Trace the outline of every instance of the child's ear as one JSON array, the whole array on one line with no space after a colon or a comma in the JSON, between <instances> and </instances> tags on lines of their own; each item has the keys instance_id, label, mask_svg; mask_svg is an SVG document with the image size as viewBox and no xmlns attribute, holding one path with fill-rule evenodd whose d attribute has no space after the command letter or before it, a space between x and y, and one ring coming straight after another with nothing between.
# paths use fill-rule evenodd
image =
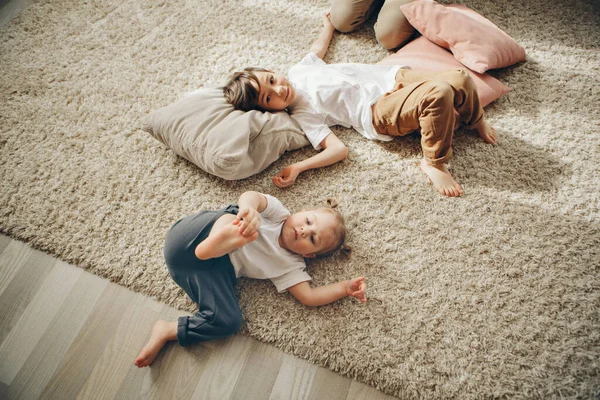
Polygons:
<instances>
[{"instance_id":1,"label":"child's ear","mask_svg":"<svg viewBox=\"0 0 600 400\"><path fill-rule=\"evenodd\" d=\"M311 253L309 254L303 254L302 256L305 258L314 258L316 257L316 253Z\"/></svg>"}]
</instances>

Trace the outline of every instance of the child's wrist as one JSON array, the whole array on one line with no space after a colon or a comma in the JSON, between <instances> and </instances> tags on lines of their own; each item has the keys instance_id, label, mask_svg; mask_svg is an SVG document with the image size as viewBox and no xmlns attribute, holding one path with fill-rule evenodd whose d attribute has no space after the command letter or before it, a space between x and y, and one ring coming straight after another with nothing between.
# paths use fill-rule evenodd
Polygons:
<instances>
[{"instance_id":1,"label":"child's wrist","mask_svg":"<svg viewBox=\"0 0 600 400\"><path fill-rule=\"evenodd\" d=\"M256 208L251 205L250 205L243 203L238 203L238 207L239 209L238 214L240 214L240 211L244 211L244 214L246 214L252 211L256 211Z\"/></svg>"},{"instance_id":2,"label":"child's wrist","mask_svg":"<svg viewBox=\"0 0 600 400\"><path fill-rule=\"evenodd\" d=\"M345 280L343 281L344 287L344 291L345 289L346 296L351 296L352 291L351 288L351 280Z\"/></svg>"}]
</instances>

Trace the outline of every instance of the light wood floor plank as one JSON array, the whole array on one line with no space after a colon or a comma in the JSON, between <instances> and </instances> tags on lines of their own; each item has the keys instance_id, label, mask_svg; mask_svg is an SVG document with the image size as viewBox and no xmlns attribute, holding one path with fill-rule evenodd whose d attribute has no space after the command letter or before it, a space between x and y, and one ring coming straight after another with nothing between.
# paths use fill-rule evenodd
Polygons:
<instances>
[{"instance_id":1,"label":"light wood floor plank","mask_svg":"<svg viewBox=\"0 0 600 400\"><path fill-rule=\"evenodd\" d=\"M109 341L115 332L126 311L132 304L135 294L115 284L108 284L102 293L91 313L84 323L82 328L65 355L50 382L43 391L41 398L64 399L74 399L85 385L87 380L101 358Z\"/></svg>"},{"instance_id":2,"label":"light wood floor plank","mask_svg":"<svg viewBox=\"0 0 600 400\"><path fill-rule=\"evenodd\" d=\"M246 363L247 367L243 370L232 395L232 399L240 400L253 399L267 399L272 391L274 385L280 368L282 364L281 357L276 354L272 357L264 351L260 351L264 346L260 343L253 340L253 344L252 349Z\"/></svg>"},{"instance_id":3,"label":"light wood floor plank","mask_svg":"<svg viewBox=\"0 0 600 400\"><path fill-rule=\"evenodd\" d=\"M34 250L26 260L23 265L17 272L12 281L5 291L0 296L0 343L2 343L25 310L49 274L57 260L42 252Z\"/></svg>"},{"instance_id":4,"label":"light wood floor plank","mask_svg":"<svg viewBox=\"0 0 600 400\"><path fill-rule=\"evenodd\" d=\"M181 350L176 342L171 342L166 344L153 363L150 367L139 369L133 365L133 360L138 352L133 351L129 354L134 356L125 365L128 371L114 398L125 400L142 399L144 400L155 397L156 393L162 392L162 385L170 386L165 377L171 364L173 359L172 354ZM199 366L204 368L204 360L209 357L210 350L202 346L191 348L191 357L196 358L201 365ZM194 374L202 373L197 370ZM80 397L82 400L87 398Z\"/></svg>"},{"instance_id":5,"label":"light wood floor plank","mask_svg":"<svg viewBox=\"0 0 600 400\"><path fill-rule=\"evenodd\" d=\"M1 8L0 13L0 29L6 26L12 18L18 14L21 11L35 1L33 0L20 0L18 1L5 1Z\"/></svg>"},{"instance_id":6,"label":"light wood floor plank","mask_svg":"<svg viewBox=\"0 0 600 400\"><path fill-rule=\"evenodd\" d=\"M172 342L168 352L153 369L152 373L160 372L160 378L154 380L148 398L160 400L168 398L187 399L191 399L194 393L198 381L207 369L208 364L212 351L206 347L201 345L195 345L184 348L180 347L176 342Z\"/></svg>"},{"instance_id":7,"label":"light wood floor plank","mask_svg":"<svg viewBox=\"0 0 600 400\"><path fill-rule=\"evenodd\" d=\"M0 256L0 295L4 292L18 271L33 251L34 250L25 243L13 240L7 246Z\"/></svg>"},{"instance_id":8,"label":"light wood floor plank","mask_svg":"<svg viewBox=\"0 0 600 400\"><path fill-rule=\"evenodd\" d=\"M282 364L279 371L270 396L270 400L289 399L300 400L308 399L314 379L317 374L319 367L303 360L298 359L290 355L284 354L282 358Z\"/></svg>"},{"instance_id":9,"label":"light wood floor plank","mask_svg":"<svg viewBox=\"0 0 600 400\"><path fill-rule=\"evenodd\" d=\"M311 385L311 391L309 395L309 399L320 400L320 399L337 400L345 400L347 397L349 392L351 381L329 370L320 367Z\"/></svg>"},{"instance_id":10,"label":"light wood floor plank","mask_svg":"<svg viewBox=\"0 0 600 400\"><path fill-rule=\"evenodd\" d=\"M383 393L372 387L354 380L351 383L348 395L346 400L394 400L395 397L387 395Z\"/></svg>"},{"instance_id":11,"label":"light wood floor plank","mask_svg":"<svg viewBox=\"0 0 600 400\"><path fill-rule=\"evenodd\" d=\"M82 271L77 269L62 262L57 262L37 294L24 311L21 317L0 346L0 381L10 386L23 365L56 315ZM67 269L73 269L72 273L68 273Z\"/></svg>"},{"instance_id":12,"label":"light wood floor plank","mask_svg":"<svg viewBox=\"0 0 600 400\"><path fill-rule=\"evenodd\" d=\"M276 360L280 361L281 363L289 361L290 357L287 353L272 345L258 341L259 340L254 340L252 350L252 352L257 352L264 355Z\"/></svg>"},{"instance_id":13,"label":"light wood floor plank","mask_svg":"<svg viewBox=\"0 0 600 400\"><path fill-rule=\"evenodd\" d=\"M0 233L0 254L5 250L8 245L12 240L13 239L4 234Z\"/></svg>"},{"instance_id":14,"label":"light wood floor plank","mask_svg":"<svg viewBox=\"0 0 600 400\"><path fill-rule=\"evenodd\" d=\"M196 389L193 395L193 399L229 399L233 394L235 387L244 368L252 348L253 339L239 335L221 340L213 341L214 347L208 362L205 372L197 384Z\"/></svg>"},{"instance_id":15,"label":"light wood floor plank","mask_svg":"<svg viewBox=\"0 0 600 400\"><path fill-rule=\"evenodd\" d=\"M64 356L78 334L101 294L109 282L94 275L87 273L82 273L76 283L68 293L67 297L36 345L28 358L9 387L8 398L31 399L39 398L44 389L51 379Z\"/></svg>"},{"instance_id":16,"label":"light wood floor plank","mask_svg":"<svg viewBox=\"0 0 600 400\"><path fill-rule=\"evenodd\" d=\"M0 382L0 399L7 399L8 397L8 385L5 384Z\"/></svg>"}]
</instances>

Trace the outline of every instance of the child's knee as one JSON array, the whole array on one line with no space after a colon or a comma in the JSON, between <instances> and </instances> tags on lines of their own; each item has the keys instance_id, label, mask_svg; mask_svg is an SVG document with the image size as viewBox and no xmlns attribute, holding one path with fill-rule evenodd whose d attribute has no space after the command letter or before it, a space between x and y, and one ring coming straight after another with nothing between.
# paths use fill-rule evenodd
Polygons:
<instances>
[{"instance_id":1,"label":"child's knee","mask_svg":"<svg viewBox=\"0 0 600 400\"><path fill-rule=\"evenodd\" d=\"M223 336L228 336L232 335L236 333L240 330L243 323L242 315L240 310L240 312L236 312L225 315L221 314L218 318L218 321L213 321L213 324L218 324Z\"/></svg>"},{"instance_id":2,"label":"child's knee","mask_svg":"<svg viewBox=\"0 0 600 400\"><path fill-rule=\"evenodd\" d=\"M401 6L414 0L386 0L379 13L374 29L377 41L385 48L389 50L397 48L407 42L415 32L415 29L408 21L401 10Z\"/></svg>"},{"instance_id":3,"label":"child's knee","mask_svg":"<svg viewBox=\"0 0 600 400\"><path fill-rule=\"evenodd\" d=\"M454 92L452 86L448 82L440 80L436 80L428 82L430 87L425 100L436 105L443 106L448 106L453 107L454 101Z\"/></svg>"},{"instance_id":4,"label":"child's knee","mask_svg":"<svg viewBox=\"0 0 600 400\"><path fill-rule=\"evenodd\" d=\"M353 31L362 25L366 19L369 8L373 1L364 0L362 1L340 0L332 0L330 10L330 20L337 31L345 33Z\"/></svg>"},{"instance_id":5,"label":"child's knee","mask_svg":"<svg viewBox=\"0 0 600 400\"><path fill-rule=\"evenodd\" d=\"M452 76L450 79L450 84L458 90L464 90L468 92L475 89L475 84L472 78L468 72L463 68L459 68L451 72Z\"/></svg>"},{"instance_id":6,"label":"child's knee","mask_svg":"<svg viewBox=\"0 0 600 400\"><path fill-rule=\"evenodd\" d=\"M378 22L375 26L374 29L377 42L386 49L391 50L396 48L400 46L405 43L412 34L412 32L408 33L400 27L396 25L386 25Z\"/></svg>"}]
</instances>

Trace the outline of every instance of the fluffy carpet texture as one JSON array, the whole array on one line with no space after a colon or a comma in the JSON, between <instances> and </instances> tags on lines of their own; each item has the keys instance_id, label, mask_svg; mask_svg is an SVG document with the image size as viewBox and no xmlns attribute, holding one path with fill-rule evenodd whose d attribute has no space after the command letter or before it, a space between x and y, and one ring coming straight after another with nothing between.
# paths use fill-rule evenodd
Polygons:
<instances>
[{"instance_id":1,"label":"fluffy carpet texture","mask_svg":"<svg viewBox=\"0 0 600 400\"><path fill-rule=\"evenodd\" d=\"M34 3L0 31L0 226L3 231L91 272L180 308L194 312L194 306L168 276L161 254L165 234L175 220L192 212L233 203L244 190L257 190L277 196L293 211L325 203L328 197L337 196L350 231L351 257L338 255L308 263L316 285L365 274L370 302L363 305L349 298L321 308L305 308L289 295L278 295L272 283L240 279L239 293L247 334L402 398L501 398L594 397L600 393L600 115L600 13L597 1L471 0L462 2L495 22L527 49L527 62L491 73L514 90L485 109L500 136L497 145L488 145L469 132L456 133L451 169L467 194L450 200L436 193L417 166L420 155L419 137L412 136L386 143L368 141L350 129L334 129L351 151L348 159L334 166L301 175L294 187L280 191L270 180L283 166L314 154L310 147L288 154L264 172L244 181L228 182L202 172L139 129L144 115L202 86L222 84L232 72L247 66L262 66L284 72L301 58L319 33L327 0L271 1L51 0ZM326 61L375 63L389 54L375 42L372 21L355 33L335 35Z\"/></svg>"}]
</instances>

